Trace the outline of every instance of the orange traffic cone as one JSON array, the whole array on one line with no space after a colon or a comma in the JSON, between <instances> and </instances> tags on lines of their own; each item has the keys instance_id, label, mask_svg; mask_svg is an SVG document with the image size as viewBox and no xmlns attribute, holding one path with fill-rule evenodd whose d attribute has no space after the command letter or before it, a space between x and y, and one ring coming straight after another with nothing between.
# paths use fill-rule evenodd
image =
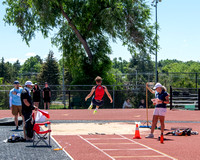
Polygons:
<instances>
[{"instance_id":1,"label":"orange traffic cone","mask_svg":"<svg viewBox=\"0 0 200 160\"><path fill-rule=\"evenodd\" d=\"M139 129L138 124L136 124L135 137L134 135L133 139L141 139Z\"/></svg>"},{"instance_id":2,"label":"orange traffic cone","mask_svg":"<svg viewBox=\"0 0 200 160\"><path fill-rule=\"evenodd\" d=\"M164 138L163 134L161 134L160 139L160 143L164 143Z\"/></svg>"}]
</instances>

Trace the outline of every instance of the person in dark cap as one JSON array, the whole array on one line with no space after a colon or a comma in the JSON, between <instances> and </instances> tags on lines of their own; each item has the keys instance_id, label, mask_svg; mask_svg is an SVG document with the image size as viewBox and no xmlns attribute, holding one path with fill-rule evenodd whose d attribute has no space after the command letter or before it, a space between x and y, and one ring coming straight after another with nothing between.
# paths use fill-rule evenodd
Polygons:
<instances>
[{"instance_id":1,"label":"person in dark cap","mask_svg":"<svg viewBox=\"0 0 200 160\"><path fill-rule=\"evenodd\" d=\"M22 109L21 98L20 100L21 93L23 89L19 84L20 84L19 81L14 81L14 88L10 90L9 96L9 100L10 108L12 111L13 116L14 114L14 119L16 127L16 130L18 130L18 115L22 116Z\"/></svg>"},{"instance_id":2,"label":"person in dark cap","mask_svg":"<svg viewBox=\"0 0 200 160\"><path fill-rule=\"evenodd\" d=\"M32 140L33 134L33 126L31 126L32 124L32 110L37 110L37 107L33 105L31 95L30 93L33 87L33 83L30 81L26 81L25 84L25 86L21 94L22 110L22 114L24 117L24 128L23 126L24 132L24 137L27 141Z\"/></svg>"}]
</instances>

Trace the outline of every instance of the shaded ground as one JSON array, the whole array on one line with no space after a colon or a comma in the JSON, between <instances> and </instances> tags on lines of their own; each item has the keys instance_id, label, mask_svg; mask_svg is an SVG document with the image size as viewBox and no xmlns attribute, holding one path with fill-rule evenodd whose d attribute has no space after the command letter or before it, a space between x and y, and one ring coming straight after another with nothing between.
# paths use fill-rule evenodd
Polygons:
<instances>
[{"instance_id":1,"label":"shaded ground","mask_svg":"<svg viewBox=\"0 0 200 160\"><path fill-rule=\"evenodd\" d=\"M16 132L17 131L12 131L14 128L14 126L0 126L0 159L3 160L33 160L53 160L57 159L62 160L70 160L70 159L62 150L58 151L54 151L53 148L57 148L59 146L52 140L51 142L52 148L46 147L32 147L33 142L27 142L9 143L5 143L2 141L6 139L14 133L17 133L21 135L23 134L22 131Z\"/></svg>"}]
</instances>

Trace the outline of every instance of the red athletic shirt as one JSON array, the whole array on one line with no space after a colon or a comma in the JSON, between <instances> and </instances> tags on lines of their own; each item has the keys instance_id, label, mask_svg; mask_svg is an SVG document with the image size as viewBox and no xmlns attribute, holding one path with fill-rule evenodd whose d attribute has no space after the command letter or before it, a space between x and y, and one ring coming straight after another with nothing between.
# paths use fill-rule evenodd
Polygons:
<instances>
[{"instance_id":1,"label":"red athletic shirt","mask_svg":"<svg viewBox=\"0 0 200 160\"><path fill-rule=\"evenodd\" d=\"M104 95L105 91L104 92L105 88L106 87L99 85L98 84L95 88L95 95L94 99L96 100L100 100L101 101Z\"/></svg>"}]
</instances>

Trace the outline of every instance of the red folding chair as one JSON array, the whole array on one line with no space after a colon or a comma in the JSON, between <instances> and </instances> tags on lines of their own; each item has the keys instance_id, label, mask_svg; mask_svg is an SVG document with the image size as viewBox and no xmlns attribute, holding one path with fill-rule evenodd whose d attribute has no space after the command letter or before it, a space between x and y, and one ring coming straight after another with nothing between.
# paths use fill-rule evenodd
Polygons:
<instances>
[{"instance_id":1,"label":"red folding chair","mask_svg":"<svg viewBox=\"0 0 200 160\"><path fill-rule=\"evenodd\" d=\"M35 123L33 129L33 144L34 148L36 145L37 147L39 143L42 142L47 146L51 147L50 143L51 139L50 134L51 136L51 122L47 121L48 122L39 123ZM49 114L45 112L38 109L38 111L42 113L42 114L48 118L50 118ZM48 129L44 130L43 129L45 128L44 127ZM42 128L40 127L45 126Z\"/></svg>"}]
</instances>

